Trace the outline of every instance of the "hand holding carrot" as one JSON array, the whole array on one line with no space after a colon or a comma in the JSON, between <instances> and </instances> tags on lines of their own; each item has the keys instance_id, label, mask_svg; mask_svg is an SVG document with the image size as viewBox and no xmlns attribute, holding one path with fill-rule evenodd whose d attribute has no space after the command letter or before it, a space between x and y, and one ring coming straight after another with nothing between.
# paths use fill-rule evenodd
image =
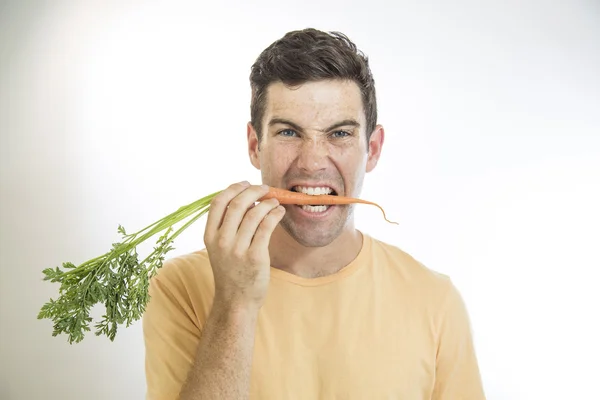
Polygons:
<instances>
[{"instance_id":1,"label":"hand holding carrot","mask_svg":"<svg viewBox=\"0 0 600 400\"><path fill-rule=\"evenodd\" d=\"M275 198L262 201L257 206L253 205L270 191L267 186L251 186L247 183L237 183L229 187L215 197L211 203L204 239L213 271L215 284L215 302L241 306L260 307L266 294L270 276L270 259L268 247L272 233L284 215L285 210Z\"/></svg>"}]
</instances>

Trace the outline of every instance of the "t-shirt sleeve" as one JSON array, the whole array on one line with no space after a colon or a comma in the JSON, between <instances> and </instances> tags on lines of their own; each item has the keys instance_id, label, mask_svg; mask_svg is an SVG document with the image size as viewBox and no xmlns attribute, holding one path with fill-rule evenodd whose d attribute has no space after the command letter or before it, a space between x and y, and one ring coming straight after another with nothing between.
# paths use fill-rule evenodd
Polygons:
<instances>
[{"instance_id":1,"label":"t-shirt sleeve","mask_svg":"<svg viewBox=\"0 0 600 400\"><path fill-rule=\"evenodd\" d=\"M436 360L436 376L432 400L481 400L485 399L478 363L475 352L469 317L462 297L454 285L449 282L439 322L438 346Z\"/></svg>"},{"instance_id":2,"label":"t-shirt sleeve","mask_svg":"<svg viewBox=\"0 0 600 400\"><path fill-rule=\"evenodd\" d=\"M189 298L168 279L162 279L160 274L151 279L149 289L150 300L147 305L143 318L143 332L146 352L145 361L145 367L147 387L146 400L178 400L180 391L194 362L201 331L189 306Z\"/></svg>"}]
</instances>

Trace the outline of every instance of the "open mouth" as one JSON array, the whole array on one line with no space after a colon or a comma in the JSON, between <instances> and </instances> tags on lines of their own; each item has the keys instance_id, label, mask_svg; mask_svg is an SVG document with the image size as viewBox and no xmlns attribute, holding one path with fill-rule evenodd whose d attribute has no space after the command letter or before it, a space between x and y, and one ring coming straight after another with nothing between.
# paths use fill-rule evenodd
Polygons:
<instances>
[{"instance_id":1,"label":"open mouth","mask_svg":"<svg viewBox=\"0 0 600 400\"><path fill-rule=\"evenodd\" d=\"M337 192L333 188L325 186L321 187L311 187L295 186L289 189L291 191L315 196L322 195L330 195L337 196ZM311 205L296 205L300 208L305 212L318 214L319 213L323 213L334 205L330 205L315 204Z\"/></svg>"}]
</instances>

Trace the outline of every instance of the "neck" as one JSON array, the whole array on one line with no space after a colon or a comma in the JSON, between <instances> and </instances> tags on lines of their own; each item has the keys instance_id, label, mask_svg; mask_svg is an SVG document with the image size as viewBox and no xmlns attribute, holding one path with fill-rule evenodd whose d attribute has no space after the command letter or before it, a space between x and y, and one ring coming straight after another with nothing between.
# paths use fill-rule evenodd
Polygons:
<instances>
[{"instance_id":1,"label":"neck","mask_svg":"<svg viewBox=\"0 0 600 400\"><path fill-rule=\"evenodd\" d=\"M293 239L282 227L278 226L271 236L269 248L271 263L273 267L303 278L315 278L334 274L346 266L357 257L362 247L363 240L362 233L352 227L346 229L329 244L323 247L305 247Z\"/></svg>"}]
</instances>

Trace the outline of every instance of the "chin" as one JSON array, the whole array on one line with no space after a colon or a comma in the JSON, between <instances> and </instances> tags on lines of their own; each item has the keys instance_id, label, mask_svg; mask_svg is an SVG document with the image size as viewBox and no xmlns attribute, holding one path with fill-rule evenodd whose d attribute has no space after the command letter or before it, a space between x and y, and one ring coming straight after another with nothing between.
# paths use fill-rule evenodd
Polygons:
<instances>
[{"instance_id":1,"label":"chin","mask_svg":"<svg viewBox=\"0 0 600 400\"><path fill-rule=\"evenodd\" d=\"M340 221L332 226L330 225L321 227L321 226L308 227L304 226L299 226L292 221L284 219L280 223L284 229L296 242L305 247L324 247L330 244L342 234L345 225Z\"/></svg>"}]
</instances>

